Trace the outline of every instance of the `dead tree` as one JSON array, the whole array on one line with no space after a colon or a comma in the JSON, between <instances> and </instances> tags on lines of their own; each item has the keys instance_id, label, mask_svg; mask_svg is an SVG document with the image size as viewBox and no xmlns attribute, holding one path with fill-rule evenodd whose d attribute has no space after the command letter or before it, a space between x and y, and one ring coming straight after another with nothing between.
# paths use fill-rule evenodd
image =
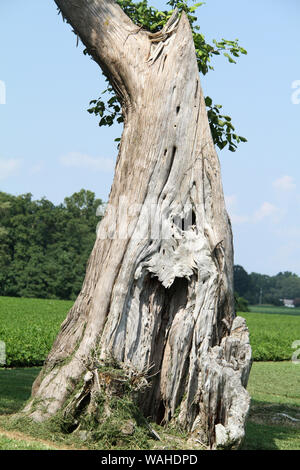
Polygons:
<instances>
[{"instance_id":1,"label":"dead tree","mask_svg":"<svg viewBox=\"0 0 300 470\"><path fill-rule=\"evenodd\" d=\"M243 319L235 316L233 284L233 253L231 225L225 207L218 157L212 139L196 61L193 39L187 15L175 12L160 32L152 34L136 26L113 0L56 0L57 5L110 81L122 104L124 127L108 207L99 228L97 239L90 257L82 290L63 324L42 371L34 384L32 399L25 409L35 420L45 420L68 406L76 383L82 383L81 389L70 402L81 411L99 381L96 368L112 360L121 368L145 375L149 387L139 392L137 399L143 414L160 423L167 423L175 417L187 429L212 448L219 447L237 447L244 435L244 426L250 400L246 387L251 363L251 352L247 328Z\"/></svg>"}]
</instances>

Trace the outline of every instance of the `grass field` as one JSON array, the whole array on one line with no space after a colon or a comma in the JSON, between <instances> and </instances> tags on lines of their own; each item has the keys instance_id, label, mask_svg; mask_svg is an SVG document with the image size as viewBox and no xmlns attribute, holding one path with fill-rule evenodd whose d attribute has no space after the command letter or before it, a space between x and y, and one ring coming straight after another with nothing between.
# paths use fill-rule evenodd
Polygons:
<instances>
[{"instance_id":1,"label":"grass field","mask_svg":"<svg viewBox=\"0 0 300 470\"><path fill-rule=\"evenodd\" d=\"M290 308L281 306L265 305L251 305L249 308L250 312L256 313L267 314L275 314L293 316L300 316L300 307L296 308Z\"/></svg>"},{"instance_id":2,"label":"grass field","mask_svg":"<svg viewBox=\"0 0 300 470\"><path fill-rule=\"evenodd\" d=\"M1 434L0 430L0 450L58 450L57 446L44 444L40 441L30 440L27 436L27 440L23 440L26 438L22 438L21 435L16 436L16 433L11 434L9 433L5 434Z\"/></svg>"},{"instance_id":3,"label":"grass field","mask_svg":"<svg viewBox=\"0 0 300 470\"><path fill-rule=\"evenodd\" d=\"M251 407L249 419L246 428L246 439L243 448L245 449L270 450L274 449L287 450L300 450L300 364L296 364L291 362L257 362L253 364L248 385L248 390L251 396Z\"/></svg>"},{"instance_id":4,"label":"grass field","mask_svg":"<svg viewBox=\"0 0 300 470\"><path fill-rule=\"evenodd\" d=\"M72 301L53 300L0 297L0 339L6 343L6 365L10 367L25 366L23 367L41 365L45 359L59 330L60 325L65 318L68 311L71 307L73 303Z\"/></svg>"},{"instance_id":5,"label":"grass field","mask_svg":"<svg viewBox=\"0 0 300 470\"><path fill-rule=\"evenodd\" d=\"M1 369L0 370L0 415L11 414L19 410L30 395L32 383L41 369L33 366L32 368Z\"/></svg>"},{"instance_id":6,"label":"grass field","mask_svg":"<svg viewBox=\"0 0 300 470\"><path fill-rule=\"evenodd\" d=\"M274 314L266 313L256 313L252 312L248 313L242 313L238 314L245 318L250 332L250 343L252 348L253 358L256 361L275 361L290 360L295 350L291 347L294 341L300 340L300 314L296 315L291 315L279 313Z\"/></svg>"},{"instance_id":7,"label":"grass field","mask_svg":"<svg viewBox=\"0 0 300 470\"><path fill-rule=\"evenodd\" d=\"M249 392L252 398L252 403L249 417L246 428L246 436L242 449L249 450L300 450L300 365L289 362L273 363L267 362L253 363L248 386ZM8 424L8 414L14 413L20 410L30 395L32 382L39 372L39 368L21 369L0 370L0 429L0 449L37 449L66 448L77 445L69 435L49 433L49 431L41 431L40 427L36 430ZM170 436L157 426L157 431L164 439L161 445L170 449L183 447L184 437L180 436ZM148 442L151 450L157 442Z\"/></svg>"},{"instance_id":8,"label":"grass field","mask_svg":"<svg viewBox=\"0 0 300 470\"><path fill-rule=\"evenodd\" d=\"M25 367L42 365L59 330L60 326L73 302L69 301L36 299L28 299L0 297L0 339L6 343L6 350L7 356L6 365L10 367ZM252 312L239 314L246 319L249 329L254 361L273 361L290 360L294 351L291 344L300 339L300 309L290 309L282 307L258 306L260 307L251 307ZM258 313L257 309L262 309L264 313Z\"/></svg>"},{"instance_id":9,"label":"grass field","mask_svg":"<svg viewBox=\"0 0 300 470\"><path fill-rule=\"evenodd\" d=\"M242 449L300 449L300 363L292 363L291 358L293 352L292 343L300 339L300 309L288 309L281 307L260 306L251 308L250 313L239 313L246 319L250 332L250 339L254 360L282 362L254 362L248 386L252 401L251 410L246 429L246 437ZM0 449L47 449L80 447L79 441L61 433L45 431L41 428L25 428L19 425L12 425L9 416L22 408L25 402L29 398L32 384L40 369L39 367L23 367L41 365L46 357L59 330L60 325L72 305L71 301L8 298L0 297L0 340L5 341L7 352L7 366L23 366L18 368L0 368ZM184 437L159 428L162 439L161 445L168 449L189 449L189 444ZM149 441L146 446L153 448L158 445L156 441Z\"/></svg>"}]
</instances>

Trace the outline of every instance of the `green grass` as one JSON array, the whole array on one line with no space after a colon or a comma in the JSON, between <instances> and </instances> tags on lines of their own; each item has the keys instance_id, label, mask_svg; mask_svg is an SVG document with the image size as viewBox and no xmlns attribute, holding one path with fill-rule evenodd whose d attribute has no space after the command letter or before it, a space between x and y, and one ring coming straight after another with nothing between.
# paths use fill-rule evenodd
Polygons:
<instances>
[{"instance_id":1,"label":"green grass","mask_svg":"<svg viewBox=\"0 0 300 470\"><path fill-rule=\"evenodd\" d=\"M249 420L246 426L246 438L242 448L242 450L300 450L300 441L299 430L295 433L294 428L287 426L278 426L271 424L260 424Z\"/></svg>"},{"instance_id":2,"label":"green grass","mask_svg":"<svg viewBox=\"0 0 300 470\"><path fill-rule=\"evenodd\" d=\"M246 429L246 437L243 449L300 449L300 422L294 422L281 414L286 414L296 419L300 419L300 364L291 363L291 357L294 350L291 346L293 342L300 339L300 309L288 309L281 307L260 306L251 308L251 312L238 314L246 318L250 333L250 340L255 361L290 361L288 362L254 362L252 369L248 387L252 400L251 410ZM0 340L5 341L7 349L7 365L40 365L46 357L59 330L60 325L72 305L72 301L21 299L0 297ZM0 369L0 427L8 426L8 415L19 411L30 396L32 384L40 369L35 367L28 368ZM81 445L75 437L57 433L53 428L47 431L42 427L34 430L26 429L27 433L37 437L42 436L50 441L54 439L55 444ZM15 449L48 448L44 444L14 438L0 433L0 449ZM168 448L182 448L185 437L169 433L162 429L156 429L161 433ZM111 440L118 434L118 426L114 424L107 429L103 428L100 438L107 441L106 445L110 445ZM158 444L156 440L149 443L151 449ZM23 430L19 426L18 431Z\"/></svg>"},{"instance_id":3,"label":"green grass","mask_svg":"<svg viewBox=\"0 0 300 470\"><path fill-rule=\"evenodd\" d=\"M292 347L292 343L297 340L300 340L300 316L296 315L261 313L256 313L252 312L246 313L242 312L238 314L245 318L250 332L250 342L252 349L253 359L256 361L275 361L290 360L295 351Z\"/></svg>"},{"instance_id":4,"label":"green grass","mask_svg":"<svg viewBox=\"0 0 300 470\"><path fill-rule=\"evenodd\" d=\"M289 362L262 362L253 364L248 385L248 390L252 398L251 410L246 427L246 437L242 448L252 450L300 450L300 421L294 422L281 415L282 412L295 419L300 419L300 365ZM32 382L38 373L39 368L30 369L0 370L0 414L16 412L22 407L30 395ZM36 438L48 439L50 445L74 445L79 446L80 442L73 436L56 433L53 429L49 431L38 425L36 429L28 427L25 432ZM44 449L46 443L33 443L25 439L19 440L8 438L2 435L0 429L0 449L12 448L25 449L33 448ZM163 439L163 445L170 449L182 448L185 437L169 430L165 431L159 426L154 427ZM24 431L24 426L11 424L7 415L0 417L0 428L4 428L10 431ZM105 430L106 434L98 437L110 444L112 439L117 439L119 428L112 427ZM157 441L149 440L148 445L151 450L158 446ZM185 449L190 448L187 442ZM127 414L126 409L121 412ZM12 397L8 402L7 397Z\"/></svg>"},{"instance_id":5,"label":"green grass","mask_svg":"<svg viewBox=\"0 0 300 470\"><path fill-rule=\"evenodd\" d=\"M0 340L5 342L7 356L6 363L7 367L26 367L42 365L50 350L62 322L65 318L73 302L69 301L37 299L27 299L4 297L0 297ZM261 306L251 307L251 313L238 313L246 319L250 332L250 339L254 361L275 361L290 360L294 351L291 346L293 342L300 339L300 309L288 309L283 307Z\"/></svg>"},{"instance_id":6,"label":"green grass","mask_svg":"<svg viewBox=\"0 0 300 470\"><path fill-rule=\"evenodd\" d=\"M27 366L37 366L42 364L50 350L53 343L57 335L61 324L73 303L72 301L53 300L0 297L0 340L6 342L6 365L10 367Z\"/></svg>"},{"instance_id":7,"label":"green grass","mask_svg":"<svg viewBox=\"0 0 300 470\"><path fill-rule=\"evenodd\" d=\"M284 403L288 405L296 406L300 407L300 363L295 364L291 362L279 362L275 363L269 362L258 362L253 364L248 385L248 389L250 394L257 403Z\"/></svg>"},{"instance_id":8,"label":"green grass","mask_svg":"<svg viewBox=\"0 0 300 470\"><path fill-rule=\"evenodd\" d=\"M243 449L268 450L300 450L300 365L289 362L271 363L273 362L260 362L253 364L248 386L248 390L252 398L249 418L246 427L246 437L243 445ZM288 415L288 416L299 421L294 421L283 415Z\"/></svg>"},{"instance_id":9,"label":"green grass","mask_svg":"<svg viewBox=\"0 0 300 470\"><path fill-rule=\"evenodd\" d=\"M0 450L55 450L55 447L51 446L48 446L39 442L32 442L20 439L12 438L0 434Z\"/></svg>"},{"instance_id":10,"label":"green grass","mask_svg":"<svg viewBox=\"0 0 300 470\"><path fill-rule=\"evenodd\" d=\"M265 305L257 305L253 306L249 307L250 312L257 313L272 314L276 314L294 316L300 316L300 307L298 308L290 308L281 306Z\"/></svg>"},{"instance_id":11,"label":"green grass","mask_svg":"<svg viewBox=\"0 0 300 470\"><path fill-rule=\"evenodd\" d=\"M23 406L25 401L30 397L32 384L41 369L36 367L34 368L1 369L0 370L0 415L16 413Z\"/></svg>"},{"instance_id":12,"label":"green grass","mask_svg":"<svg viewBox=\"0 0 300 470\"><path fill-rule=\"evenodd\" d=\"M44 423L34 423L28 418L7 414L20 411L31 394L31 384L39 372L38 368L28 369L14 369L0 370L0 390L6 390L5 394L0 393L0 448L5 449L7 444L18 448L18 439L13 438L11 443L11 435L17 434L21 435L20 449L22 449L27 436L29 446L34 445L39 447L39 443L32 444L32 440L40 440L43 449L46 441L51 447L80 448L87 445L89 449L113 449L117 450L126 449L189 449L190 445L185 432L179 430L172 427L163 428L155 424L152 425L160 435L162 441L154 440L151 436L145 419L140 413L130 396L126 394L122 397L109 397L109 404L110 412L105 420L100 419L104 411L102 399L97 410L98 427L95 427L93 418L87 418L82 422L83 428L89 435L89 443L83 442L79 432L70 433L66 431L64 419L60 415ZM134 435L123 434L120 429L130 421L134 423ZM10 395L12 399L7 410L7 399ZM202 449L201 444L196 444L196 448ZM9 442L6 436L2 435L9 433ZM17 397L13 404L13 396Z\"/></svg>"}]
</instances>

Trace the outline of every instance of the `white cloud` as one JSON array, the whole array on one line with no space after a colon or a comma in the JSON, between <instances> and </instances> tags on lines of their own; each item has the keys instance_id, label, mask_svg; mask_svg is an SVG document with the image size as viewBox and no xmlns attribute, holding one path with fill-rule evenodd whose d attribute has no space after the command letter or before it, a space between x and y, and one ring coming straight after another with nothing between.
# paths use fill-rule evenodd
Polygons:
<instances>
[{"instance_id":1,"label":"white cloud","mask_svg":"<svg viewBox=\"0 0 300 470\"><path fill-rule=\"evenodd\" d=\"M100 157L92 157L88 155L75 152L71 152L61 157L60 160L61 165L71 168L71 167L76 168L87 169L95 171L110 172L114 170L114 166L115 164L113 160L108 158Z\"/></svg>"},{"instance_id":2,"label":"white cloud","mask_svg":"<svg viewBox=\"0 0 300 470\"><path fill-rule=\"evenodd\" d=\"M283 191L290 191L296 188L296 184L294 182L294 178L290 176L286 175L278 179L273 182L273 186L277 189Z\"/></svg>"},{"instance_id":3,"label":"white cloud","mask_svg":"<svg viewBox=\"0 0 300 470\"><path fill-rule=\"evenodd\" d=\"M266 218L271 216L278 215L279 211L279 209L275 206L272 204L268 202L264 202L261 206L254 214L254 221L258 222Z\"/></svg>"},{"instance_id":4,"label":"white cloud","mask_svg":"<svg viewBox=\"0 0 300 470\"><path fill-rule=\"evenodd\" d=\"M225 196L226 206L233 224L238 225L246 223L256 223L261 221L267 218L271 218L274 223L278 223L284 214L282 210L274 205L268 202L264 202L254 213L246 215L237 214L236 208L237 204L237 198L235 195Z\"/></svg>"},{"instance_id":5,"label":"white cloud","mask_svg":"<svg viewBox=\"0 0 300 470\"><path fill-rule=\"evenodd\" d=\"M19 159L0 159L0 180L4 180L16 174L20 168L21 166L21 160Z\"/></svg>"}]
</instances>

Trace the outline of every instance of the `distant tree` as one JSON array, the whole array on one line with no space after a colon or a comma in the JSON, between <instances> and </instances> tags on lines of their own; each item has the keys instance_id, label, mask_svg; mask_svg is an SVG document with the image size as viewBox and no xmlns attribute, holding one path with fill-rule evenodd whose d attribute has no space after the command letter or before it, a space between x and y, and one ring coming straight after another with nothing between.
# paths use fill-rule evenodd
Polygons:
<instances>
[{"instance_id":1,"label":"distant tree","mask_svg":"<svg viewBox=\"0 0 300 470\"><path fill-rule=\"evenodd\" d=\"M242 294L251 304L259 303L260 299L264 303L276 305L281 305L280 299L285 298L292 299L296 297L300 297L300 278L294 273L288 271L284 272L281 272L274 276L272 276L256 273L249 274L249 287L247 291ZM244 277L240 277L245 280L245 274ZM235 291L239 292L237 287Z\"/></svg>"},{"instance_id":2,"label":"distant tree","mask_svg":"<svg viewBox=\"0 0 300 470\"><path fill-rule=\"evenodd\" d=\"M12 196L5 193L0 193L0 213L1 217L0 236L0 295L47 298L74 299L80 290L86 269L87 261L96 238L96 226L100 219L96 215L97 208L102 202L90 191L82 190L65 199L64 203L56 206L45 198L38 201L34 201L31 194Z\"/></svg>"},{"instance_id":3,"label":"distant tree","mask_svg":"<svg viewBox=\"0 0 300 470\"><path fill-rule=\"evenodd\" d=\"M237 312L249 312L249 304L247 300L245 298L241 297L236 293L235 296L235 307Z\"/></svg>"},{"instance_id":4,"label":"distant tree","mask_svg":"<svg viewBox=\"0 0 300 470\"><path fill-rule=\"evenodd\" d=\"M285 272L283 273L279 273L275 278L275 286L280 298L284 298L291 299L298 297L300 297L300 279L295 273L289 272Z\"/></svg>"},{"instance_id":5,"label":"distant tree","mask_svg":"<svg viewBox=\"0 0 300 470\"><path fill-rule=\"evenodd\" d=\"M300 297L298 297L294 299L294 303L295 307L300 307Z\"/></svg>"},{"instance_id":6,"label":"distant tree","mask_svg":"<svg viewBox=\"0 0 300 470\"><path fill-rule=\"evenodd\" d=\"M0 294L3 289L4 284L6 276L6 271L8 267L10 261L9 250L9 234L8 230L6 226L7 214L11 204L10 201L6 201L1 199L1 192L0 195L0 222L1 220L0 229Z\"/></svg>"},{"instance_id":7,"label":"distant tree","mask_svg":"<svg viewBox=\"0 0 300 470\"><path fill-rule=\"evenodd\" d=\"M251 287L251 279L249 275L245 269L243 267L239 265L235 265L234 268L234 288L236 292L237 292L239 296L244 296L250 291Z\"/></svg>"}]
</instances>

